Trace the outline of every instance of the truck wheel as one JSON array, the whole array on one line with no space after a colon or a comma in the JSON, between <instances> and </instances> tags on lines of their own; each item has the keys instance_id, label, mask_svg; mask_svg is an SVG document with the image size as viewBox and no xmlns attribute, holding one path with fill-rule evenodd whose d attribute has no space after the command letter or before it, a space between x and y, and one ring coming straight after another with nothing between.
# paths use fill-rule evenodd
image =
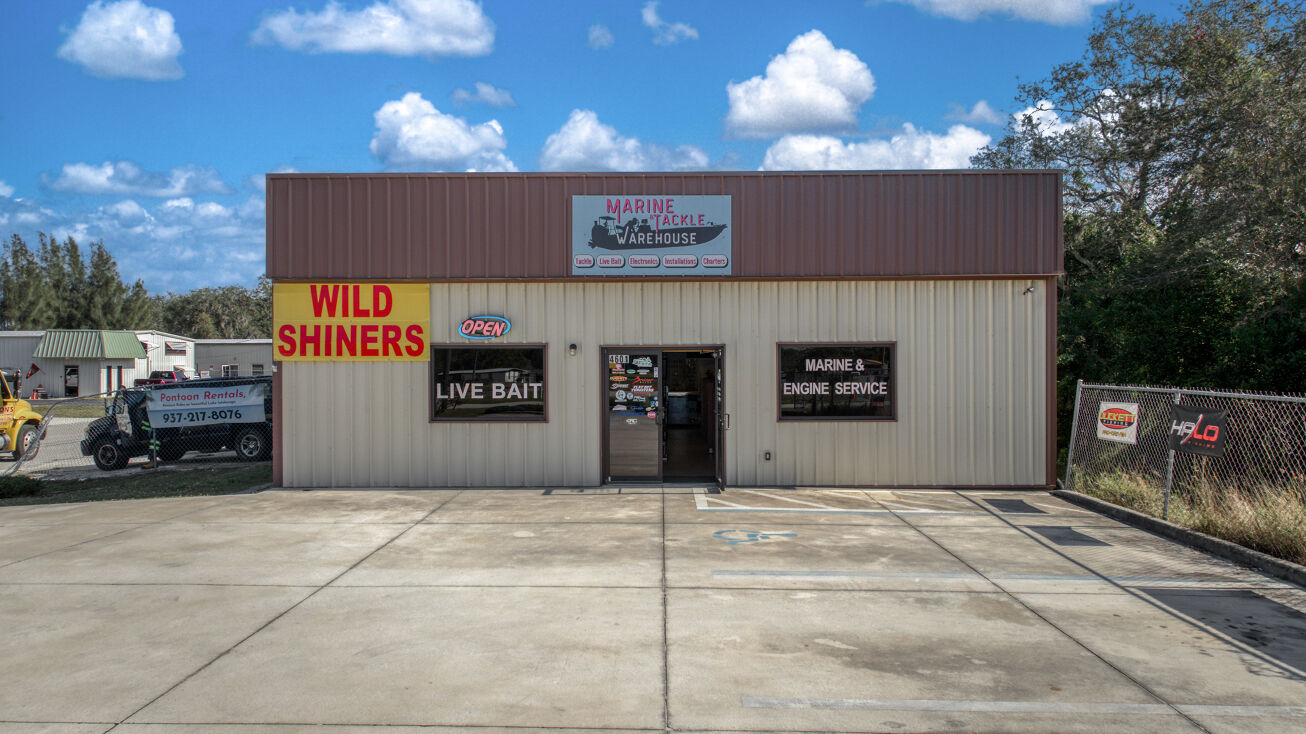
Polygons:
<instances>
[{"instance_id":1,"label":"truck wheel","mask_svg":"<svg viewBox=\"0 0 1306 734\"><path fill-rule=\"evenodd\" d=\"M93 461L99 469L109 471L122 469L127 465L129 458L119 445L111 440L105 439L95 446L92 452Z\"/></svg>"},{"instance_id":2,"label":"truck wheel","mask_svg":"<svg viewBox=\"0 0 1306 734\"><path fill-rule=\"evenodd\" d=\"M237 456L241 461L256 461L265 460L271 456L271 442L266 432L257 426L250 426L240 430L237 434L234 442Z\"/></svg>"},{"instance_id":3,"label":"truck wheel","mask_svg":"<svg viewBox=\"0 0 1306 734\"><path fill-rule=\"evenodd\" d=\"M28 454L36 440L37 428L27 423L20 429L17 435L13 452L13 457L15 461L21 460L24 456Z\"/></svg>"}]
</instances>

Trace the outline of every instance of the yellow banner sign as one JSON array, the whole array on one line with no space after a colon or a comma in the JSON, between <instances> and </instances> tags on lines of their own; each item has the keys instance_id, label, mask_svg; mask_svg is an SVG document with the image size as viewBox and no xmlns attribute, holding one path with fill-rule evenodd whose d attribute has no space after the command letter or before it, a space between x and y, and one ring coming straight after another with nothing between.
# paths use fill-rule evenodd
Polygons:
<instances>
[{"instance_id":1,"label":"yellow banner sign","mask_svg":"<svg viewBox=\"0 0 1306 734\"><path fill-rule=\"evenodd\" d=\"M273 308L276 358L286 361L423 361L427 359L430 328L430 287L425 284L335 283L290 283L273 285Z\"/></svg>"}]
</instances>

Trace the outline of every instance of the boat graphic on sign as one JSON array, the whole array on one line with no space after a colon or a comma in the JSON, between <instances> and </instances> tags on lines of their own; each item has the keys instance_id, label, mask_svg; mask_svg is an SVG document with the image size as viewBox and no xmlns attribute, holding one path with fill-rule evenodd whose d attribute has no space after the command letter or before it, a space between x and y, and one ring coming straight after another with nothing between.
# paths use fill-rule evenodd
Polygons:
<instances>
[{"instance_id":1,"label":"boat graphic on sign","mask_svg":"<svg viewBox=\"0 0 1306 734\"><path fill-rule=\"evenodd\" d=\"M594 221L589 242L589 247L613 250L643 249L702 245L714 239L724 231L727 225L708 222L695 226L652 228L646 218L633 217L621 224L616 217L603 216Z\"/></svg>"}]
</instances>

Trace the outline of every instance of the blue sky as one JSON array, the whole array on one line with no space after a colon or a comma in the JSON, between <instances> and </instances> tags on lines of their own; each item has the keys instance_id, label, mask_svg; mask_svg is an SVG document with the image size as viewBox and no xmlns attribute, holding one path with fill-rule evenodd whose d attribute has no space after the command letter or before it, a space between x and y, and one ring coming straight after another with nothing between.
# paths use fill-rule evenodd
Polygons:
<instances>
[{"instance_id":1,"label":"blue sky","mask_svg":"<svg viewBox=\"0 0 1306 734\"><path fill-rule=\"evenodd\" d=\"M743 2L579 0L327 0L187 2L168 0L41 1L4 4L0 34L0 232L35 241L37 231L106 244L127 280L143 279L152 293L253 281L264 269L262 174L276 171L820 169L962 168L976 148L997 137L1013 112L1017 83L1042 78L1055 63L1079 58L1094 19L1110 6L1099 0L914 0ZM1143 2L1139 10L1171 15L1172 3Z\"/></svg>"}]
</instances>

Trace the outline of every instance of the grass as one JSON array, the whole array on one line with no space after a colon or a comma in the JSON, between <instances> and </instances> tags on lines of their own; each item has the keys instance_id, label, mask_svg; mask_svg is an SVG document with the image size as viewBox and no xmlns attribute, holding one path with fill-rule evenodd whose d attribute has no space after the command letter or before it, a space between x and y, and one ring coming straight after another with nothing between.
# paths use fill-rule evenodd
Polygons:
<instances>
[{"instance_id":1,"label":"grass","mask_svg":"<svg viewBox=\"0 0 1306 734\"><path fill-rule=\"evenodd\" d=\"M1306 487L1249 490L1245 489L1216 487L1208 483L1173 491L1168 518L1170 522L1286 560L1306 565ZM1162 517L1164 492L1140 477L1122 474L1113 474L1080 478L1075 489L1091 496L1156 517Z\"/></svg>"},{"instance_id":2,"label":"grass","mask_svg":"<svg viewBox=\"0 0 1306 734\"><path fill-rule=\"evenodd\" d=\"M172 497L215 495L236 493L271 482L272 470L270 463L259 463L251 466L177 470L138 470L130 469L100 478L81 480L40 480L18 475L0 478L0 506Z\"/></svg>"},{"instance_id":3,"label":"grass","mask_svg":"<svg viewBox=\"0 0 1306 734\"><path fill-rule=\"evenodd\" d=\"M106 414L104 402L100 400L86 400L82 401L63 403L58 402L38 403L32 403L32 410L45 417L54 408L54 417L71 418L92 418L101 417Z\"/></svg>"}]
</instances>

